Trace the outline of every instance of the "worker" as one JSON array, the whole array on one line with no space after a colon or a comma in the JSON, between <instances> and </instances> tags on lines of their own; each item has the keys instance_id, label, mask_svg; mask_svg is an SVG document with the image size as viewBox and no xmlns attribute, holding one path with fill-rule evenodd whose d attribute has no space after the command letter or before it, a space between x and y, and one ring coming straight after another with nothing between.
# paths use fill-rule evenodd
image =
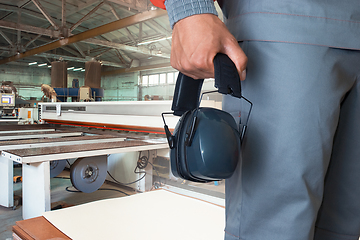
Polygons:
<instances>
[{"instance_id":1,"label":"worker","mask_svg":"<svg viewBox=\"0 0 360 240\"><path fill-rule=\"evenodd\" d=\"M171 57L172 67L195 79L214 77L212 61L217 52L226 53L234 62L241 77L244 96L253 102L253 110L242 146L241 164L231 178L226 180L226 217L225 240L262 240L359 240L360 231L360 128L360 0L255 0L224 0L219 2L224 15L226 26L219 20L212 0L151 0L155 5L167 9L171 26L173 27ZM231 113L241 111L238 99L225 96L223 100L223 109Z\"/></svg>"}]
</instances>

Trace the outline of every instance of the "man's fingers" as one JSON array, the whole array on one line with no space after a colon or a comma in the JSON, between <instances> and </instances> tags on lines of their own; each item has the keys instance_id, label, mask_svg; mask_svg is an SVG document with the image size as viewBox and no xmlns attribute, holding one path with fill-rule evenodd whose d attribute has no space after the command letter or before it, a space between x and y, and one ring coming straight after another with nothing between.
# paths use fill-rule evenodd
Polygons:
<instances>
[{"instance_id":1,"label":"man's fingers","mask_svg":"<svg viewBox=\"0 0 360 240\"><path fill-rule=\"evenodd\" d=\"M248 59L244 52L240 47L238 44L238 43L235 39L225 45L223 50L222 53L226 54L234 63L238 71L240 78L241 81L245 80L246 76L246 68Z\"/></svg>"}]
</instances>

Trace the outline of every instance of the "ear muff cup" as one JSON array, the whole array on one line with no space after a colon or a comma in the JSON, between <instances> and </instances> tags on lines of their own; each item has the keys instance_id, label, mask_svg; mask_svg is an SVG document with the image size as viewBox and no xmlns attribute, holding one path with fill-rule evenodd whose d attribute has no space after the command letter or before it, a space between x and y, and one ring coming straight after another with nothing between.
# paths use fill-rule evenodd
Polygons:
<instances>
[{"instance_id":1,"label":"ear muff cup","mask_svg":"<svg viewBox=\"0 0 360 240\"><path fill-rule=\"evenodd\" d=\"M188 180L198 182L205 182L228 178L232 175L235 170L239 160L240 148L240 136L234 118L229 114L220 110L212 108L200 108L184 113L180 119L174 131L175 143L175 148L171 150L171 168L174 176ZM193 122L195 115L197 117L191 146L187 146L186 142L189 129Z\"/></svg>"},{"instance_id":2,"label":"ear muff cup","mask_svg":"<svg viewBox=\"0 0 360 240\"><path fill-rule=\"evenodd\" d=\"M186 146L185 142L186 138L186 133L188 128L191 123L193 115L195 110L191 111L188 111L183 114L175 128L174 132L175 144L175 148L171 150L171 156L170 154L171 162L171 169L174 176L179 177L183 179L198 182L208 182L205 180L199 179L191 175L187 166L187 161L185 152L186 150Z\"/></svg>"}]
</instances>

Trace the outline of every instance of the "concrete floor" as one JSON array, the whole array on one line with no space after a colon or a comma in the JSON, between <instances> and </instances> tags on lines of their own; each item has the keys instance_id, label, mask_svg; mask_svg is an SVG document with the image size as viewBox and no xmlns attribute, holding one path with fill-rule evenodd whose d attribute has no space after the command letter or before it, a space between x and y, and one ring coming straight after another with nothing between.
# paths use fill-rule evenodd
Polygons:
<instances>
[{"instance_id":1,"label":"concrete floor","mask_svg":"<svg viewBox=\"0 0 360 240\"><path fill-rule=\"evenodd\" d=\"M55 203L60 201L64 203L71 205L77 205L98 200L104 199L121 197L126 196L125 194L117 191L107 190L99 190L92 193L79 193L69 192L65 190L65 188L72 185L70 179L52 178L51 181L51 196L52 208ZM22 220L22 209L21 204L14 210L11 208L7 208L0 206L0 240L8 240L12 239L12 226L16 224L14 222ZM110 183L106 183L99 189L114 189L122 191L130 195L135 194L134 190L130 188L124 187ZM14 191L15 199L21 200L21 183L14 183ZM21 167L16 167L18 168L14 168L14 176L18 176L21 175ZM59 176L60 177L69 178L69 171L64 170ZM76 190L72 186L69 190Z\"/></svg>"}]
</instances>

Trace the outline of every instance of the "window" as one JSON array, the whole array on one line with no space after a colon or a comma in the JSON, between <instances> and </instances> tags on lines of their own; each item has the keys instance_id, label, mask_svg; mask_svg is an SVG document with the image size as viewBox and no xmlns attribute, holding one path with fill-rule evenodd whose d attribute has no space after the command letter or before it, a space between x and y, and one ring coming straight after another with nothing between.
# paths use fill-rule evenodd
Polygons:
<instances>
[{"instance_id":1,"label":"window","mask_svg":"<svg viewBox=\"0 0 360 240\"><path fill-rule=\"evenodd\" d=\"M148 76L143 76L142 79L142 85L146 86L147 84L148 86Z\"/></svg>"},{"instance_id":2,"label":"window","mask_svg":"<svg viewBox=\"0 0 360 240\"><path fill-rule=\"evenodd\" d=\"M167 83L172 84L174 83L174 74L172 71L171 73L167 73Z\"/></svg>"},{"instance_id":3,"label":"window","mask_svg":"<svg viewBox=\"0 0 360 240\"><path fill-rule=\"evenodd\" d=\"M169 84L174 84L175 82L179 72L166 72L168 73L163 73L147 75L143 75L141 79L141 83L139 83L143 86L149 86Z\"/></svg>"},{"instance_id":4,"label":"window","mask_svg":"<svg viewBox=\"0 0 360 240\"><path fill-rule=\"evenodd\" d=\"M166 74L164 73L165 74L160 74L160 82L158 83L162 84L165 84L166 82Z\"/></svg>"},{"instance_id":5,"label":"window","mask_svg":"<svg viewBox=\"0 0 360 240\"><path fill-rule=\"evenodd\" d=\"M155 75L150 75L149 78L149 85L158 85L159 83L159 75L157 74Z\"/></svg>"}]
</instances>

